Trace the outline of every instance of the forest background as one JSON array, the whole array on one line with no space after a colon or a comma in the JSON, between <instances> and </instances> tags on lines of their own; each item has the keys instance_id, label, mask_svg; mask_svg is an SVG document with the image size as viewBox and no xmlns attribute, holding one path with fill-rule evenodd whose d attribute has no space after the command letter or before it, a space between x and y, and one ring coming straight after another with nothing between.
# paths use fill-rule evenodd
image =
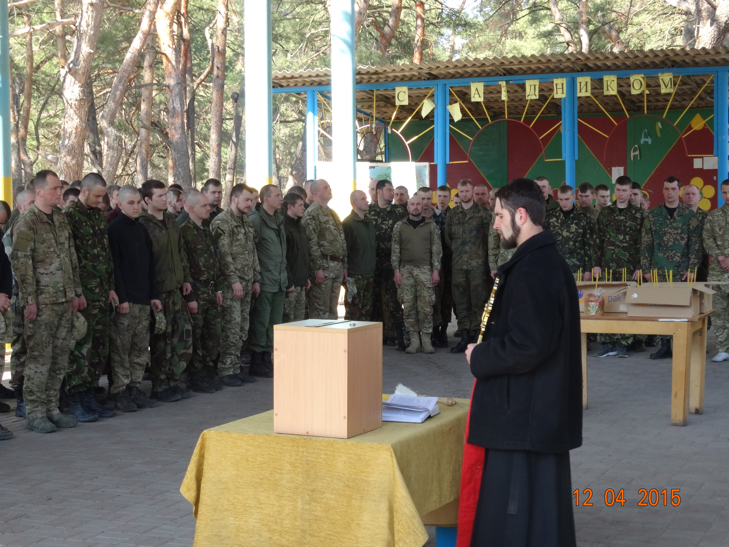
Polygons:
<instances>
[{"instance_id":1,"label":"forest background","mask_svg":"<svg viewBox=\"0 0 729 547\"><path fill-rule=\"evenodd\" d=\"M224 180L226 188L245 180L244 147L244 132L243 77L246 63L243 42L244 0L28 0L9 1L12 96L11 101L13 186L25 183L40 169L52 169L70 183L90 171L101 171L109 184L138 184L150 178L198 186L208 178ZM382 65L559 53L714 47L728 45L729 0L355 0L357 65ZM329 67L330 60L329 4L331 0L272 0L273 70L293 71ZM274 182L283 188L302 182L305 176L305 97L275 95L273 101Z\"/></svg>"}]
</instances>

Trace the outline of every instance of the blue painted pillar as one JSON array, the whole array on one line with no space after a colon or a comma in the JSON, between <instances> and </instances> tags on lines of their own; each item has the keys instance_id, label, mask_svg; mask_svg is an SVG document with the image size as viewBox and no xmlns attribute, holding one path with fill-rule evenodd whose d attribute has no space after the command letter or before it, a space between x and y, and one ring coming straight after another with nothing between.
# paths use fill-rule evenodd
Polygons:
<instances>
[{"instance_id":1,"label":"blue painted pillar","mask_svg":"<svg viewBox=\"0 0 729 547\"><path fill-rule=\"evenodd\" d=\"M271 46L272 42L271 25L271 0L245 0L244 10L245 53L245 124L246 184L258 189L265 185L272 183L273 177L272 120L272 81Z\"/></svg>"},{"instance_id":2,"label":"blue painted pillar","mask_svg":"<svg viewBox=\"0 0 729 547\"><path fill-rule=\"evenodd\" d=\"M434 150L435 162L437 169L437 186L447 185L447 171L449 139L449 112L447 109L449 101L447 84L440 83L435 86L435 100L436 106L434 118Z\"/></svg>"},{"instance_id":3,"label":"blue painted pillar","mask_svg":"<svg viewBox=\"0 0 729 547\"><path fill-rule=\"evenodd\" d=\"M12 205L11 127L10 115L11 111L10 92L11 88L9 58L9 39L8 8L6 0L0 0L0 198Z\"/></svg>"},{"instance_id":4,"label":"blue painted pillar","mask_svg":"<svg viewBox=\"0 0 729 547\"><path fill-rule=\"evenodd\" d=\"M307 103L306 134L307 158L306 179L311 180L316 179L316 163L318 156L318 109L317 92L311 90L307 92Z\"/></svg>"},{"instance_id":5,"label":"blue painted pillar","mask_svg":"<svg viewBox=\"0 0 729 547\"><path fill-rule=\"evenodd\" d=\"M723 68L716 72L714 87L714 102L715 122L714 126L715 146L715 154L718 158L717 184L718 204L721 207L724 203L721 193L721 182L729 178L729 143L728 139L729 125L729 69Z\"/></svg>"},{"instance_id":6,"label":"blue painted pillar","mask_svg":"<svg viewBox=\"0 0 729 547\"><path fill-rule=\"evenodd\" d=\"M562 100L562 158L565 163L565 183L575 188L576 184L577 135L577 96L576 81L575 77L566 77L566 96Z\"/></svg>"},{"instance_id":7,"label":"blue painted pillar","mask_svg":"<svg viewBox=\"0 0 729 547\"><path fill-rule=\"evenodd\" d=\"M356 189L356 145L355 61L354 0L338 0L331 3L331 60L333 161L337 175L353 190Z\"/></svg>"}]
</instances>

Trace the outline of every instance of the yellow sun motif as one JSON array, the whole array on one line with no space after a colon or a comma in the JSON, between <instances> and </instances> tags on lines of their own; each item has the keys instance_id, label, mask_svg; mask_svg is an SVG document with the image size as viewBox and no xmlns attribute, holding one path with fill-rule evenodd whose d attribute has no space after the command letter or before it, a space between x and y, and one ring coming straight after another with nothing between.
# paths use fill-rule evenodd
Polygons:
<instances>
[{"instance_id":1,"label":"yellow sun motif","mask_svg":"<svg viewBox=\"0 0 729 547\"><path fill-rule=\"evenodd\" d=\"M691 179L690 183L698 188L701 194L702 198L699 203L699 207L704 210L708 211L711 207L710 199L715 196L716 192L715 188L710 185L704 186L704 180L700 177L695 177ZM681 191L681 196L683 193L683 187Z\"/></svg>"}]
</instances>

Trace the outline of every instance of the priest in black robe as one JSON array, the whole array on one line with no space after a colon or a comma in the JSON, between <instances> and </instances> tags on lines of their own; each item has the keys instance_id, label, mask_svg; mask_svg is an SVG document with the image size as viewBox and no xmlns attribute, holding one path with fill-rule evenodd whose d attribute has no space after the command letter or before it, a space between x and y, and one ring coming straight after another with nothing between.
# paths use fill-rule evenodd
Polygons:
<instances>
[{"instance_id":1,"label":"priest in black robe","mask_svg":"<svg viewBox=\"0 0 729 547\"><path fill-rule=\"evenodd\" d=\"M569 451L582 445L582 377L580 343L580 321L576 283L567 265L556 249L553 235L542 228L545 216L544 199L538 186L529 179L516 179L496 193L494 228L499 231L503 248L516 248L513 258L498 269L499 285L494 297L493 307L482 343L469 345L466 354L475 382L472 394L464 459L459 520L458 547L571 547L576 545L574 525Z\"/></svg>"}]
</instances>

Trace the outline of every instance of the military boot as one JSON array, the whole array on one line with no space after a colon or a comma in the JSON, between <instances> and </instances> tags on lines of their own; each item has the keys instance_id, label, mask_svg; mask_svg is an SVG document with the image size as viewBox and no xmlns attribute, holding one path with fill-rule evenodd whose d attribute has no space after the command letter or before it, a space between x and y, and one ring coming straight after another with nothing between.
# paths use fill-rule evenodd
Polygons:
<instances>
[{"instance_id":1,"label":"military boot","mask_svg":"<svg viewBox=\"0 0 729 547\"><path fill-rule=\"evenodd\" d=\"M235 375L241 382L245 384L248 383L255 383L256 379L252 376L243 372L242 368L239 372L235 373Z\"/></svg>"},{"instance_id":2,"label":"military boot","mask_svg":"<svg viewBox=\"0 0 729 547\"><path fill-rule=\"evenodd\" d=\"M430 339L431 333L420 332L420 336L423 353L430 354L434 353L434 349Z\"/></svg>"},{"instance_id":3,"label":"military boot","mask_svg":"<svg viewBox=\"0 0 729 547\"><path fill-rule=\"evenodd\" d=\"M447 324L444 324L440 326L440 327L437 334L439 340L442 348L448 348L447 328Z\"/></svg>"},{"instance_id":4,"label":"military boot","mask_svg":"<svg viewBox=\"0 0 729 547\"><path fill-rule=\"evenodd\" d=\"M255 377L268 378L273 378L273 372L267 368L264 362L262 353L252 351L251 356L250 375Z\"/></svg>"},{"instance_id":5,"label":"military boot","mask_svg":"<svg viewBox=\"0 0 729 547\"><path fill-rule=\"evenodd\" d=\"M216 369L212 366L206 366L202 368L208 376L208 380L210 384L214 387L216 391L220 391L224 387L217 374Z\"/></svg>"},{"instance_id":6,"label":"military boot","mask_svg":"<svg viewBox=\"0 0 729 547\"><path fill-rule=\"evenodd\" d=\"M95 422L99 419L99 415L88 411L84 407L81 400L80 393L76 393L68 396L67 401L69 414L75 417L79 421L83 423Z\"/></svg>"},{"instance_id":7,"label":"military boot","mask_svg":"<svg viewBox=\"0 0 729 547\"><path fill-rule=\"evenodd\" d=\"M7 440L13 437L13 433L7 429L1 424L0 425L0 440Z\"/></svg>"},{"instance_id":8,"label":"military boot","mask_svg":"<svg viewBox=\"0 0 729 547\"><path fill-rule=\"evenodd\" d=\"M76 427L79 421L76 416L64 414L57 410L51 413L47 413L47 417L50 422L58 428L71 428Z\"/></svg>"},{"instance_id":9,"label":"military boot","mask_svg":"<svg viewBox=\"0 0 729 547\"><path fill-rule=\"evenodd\" d=\"M8 413L11 411L11 407L5 403L0 402L0 413Z\"/></svg>"},{"instance_id":10,"label":"military boot","mask_svg":"<svg viewBox=\"0 0 729 547\"><path fill-rule=\"evenodd\" d=\"M55 432L57 429L55 425L45 416L38 417L28 420L25 427L27 430L32 431L39 433L48 433Z\"/></svg>"},{"instance_id":11,"label":"military boot","mask_svg":"<svg viewBox=\"0 0 729 547\"><path fill-rule=\"evenodd\" d=\"M395 346L397 351L406 351L406 345L404 339L404 327L399 325L396 329L396 342Z\"/></svg>"},{"instance_id":12,"label":"military boot","mask_svg":"<svg viewBox=\"0 0 729 547\"><path fill-rule=\"evenodd\" d=\"M95 393L95 388L89 388L89 389L81 393L80 396L82 404L86 410L97 415L102 418L110 418L116 416L116 412L102 405L96 400Z\"/></svg>"},{"instance_id":13,"label":"military boot","mask_svg":"<svg viewBox=\"0 0 729 547\"><path fill-rule=\"evenodd\" d=\"M22 418L26 418L26 408L24 402L22 391L22 387L18 387L14 389L16 400L16 417Z\"/></svg>"},{"instance_id":14,"label":"military boot","mask_svg":"<svg viewBox=\"0 0 729 547\"><path fill-rule=\"evenodd\" d=\"M189 377L186 383L188 388L189 388L194 392L211 394L216 392L216 388L209 382L206 371L203 369L199 369L201 370L190 373Z\"/></svg>"},{"instance_id":15,"label":"military boot","mask_svg":"<svg viewBox=\"0 0 729 547\"><path fill-rule=\"evenodd\" d=\"M2 384L0 382L0 399L13 399L14 397L14 391L6 387Z\"/></svg>"},{"instance_id":16,"label":"military boot","mask_svg":"<svg viewBox=\"0 0 729 547\"><path fill-rule=\"evenodd\" d=\"M125 390L120 391L117 395L115 403L115 408L122 412L136 412L137 408L136 404L132 401L126 388Z\"/></svg>"},{"instance_id":17,"label":"military boot","mask_svg":"<svg viewBox=\"0 0 729 547\"><path fill-rule=\"evenodd\" d=\"M227 387L240 387L244 384L238 378L235 374L225 375L220 377L220 380L223 385Z\"/></svg>"},{"instance_id":18,"label":"military boot","mask_svg":"<svg viewBox=\"0 0 729 547\"><path fill-rule=\"evenodd\" d=\"M457 345L451 348L450 352L455 354L456 353L461 353L465 352L468 346L469 342L469 330L464 328L461 332L461 336L460 340Z\"/></svg>"},{"instance_id":19,"label":"military boot","mask_svg":"<svg viewBox=\"0 0 729 547\"><path fill-rule=\"evenodd\" d=\"M405 351L408 354L414 354L418 352L421 348L420 337L420 333L416 332L412 332L410 338L410 344Z\"/></svg>"},{"instance_id":20,"label":"military boot","mask_svg":"<svg viewBox=\"0 0 729 547\"><path fill-rule=\"evenodd\" d=\"M661 341L661 347L654 353L650 354L650 359L653 360L663 359L672 357L671 342L671 338L663 338Z\"/></svg>"},{"instance_id":21,"label":"military boot","mask_svg":"<svg viewBox=\"0 0 729 547\"><path fill-rule=\"evenodd\" d=\"M157 407L159 404L158 402L151 399L147 398L140 388L135 386L128 386L127 389L129 393L130 400L134 403L136 407L140 409Z\"/></svg>"}]
</instances>

